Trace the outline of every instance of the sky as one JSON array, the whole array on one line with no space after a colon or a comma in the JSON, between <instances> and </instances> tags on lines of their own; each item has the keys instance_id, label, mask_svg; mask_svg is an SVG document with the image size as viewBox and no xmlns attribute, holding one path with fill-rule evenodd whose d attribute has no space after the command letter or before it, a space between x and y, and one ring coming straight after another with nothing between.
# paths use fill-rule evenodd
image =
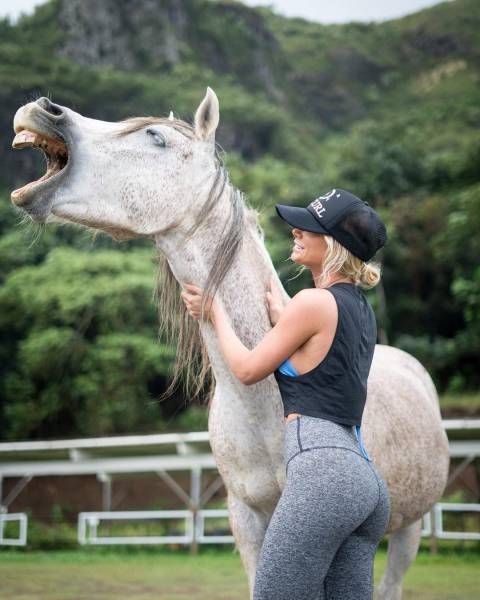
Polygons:
<instances>
[{"instance_id":1,"label":"sky","mask_svg":"<svg viewBox=\"0 0 480 600\"><path fill-rule=\"evenodd\" d=\"M323 23L342 23L352 21L378 21L400 17L439 3L439 0L308 0L243 0L244 3L251 6L266 5L272 6L276 12L290 17L299 16L309 20L317 21Z\"/></svg>"},{"instance_id":2,"label":"sky","mask_svg":"<svg viewBox=\"0 0 480 600\"><path fill-rule=\"evenodd\" d=\"M341 23L351 21L377 21L400 17L405 15L439 3L440 0L295 0L243 0L245 4L252 6L266 5L274 8L275 12L291 17L297 16L324 23ZM9 15L14 22L21 12L32 12L35 5L41 4L45 0L0 0L0 18Z\"/></svg>"}]
</instances>

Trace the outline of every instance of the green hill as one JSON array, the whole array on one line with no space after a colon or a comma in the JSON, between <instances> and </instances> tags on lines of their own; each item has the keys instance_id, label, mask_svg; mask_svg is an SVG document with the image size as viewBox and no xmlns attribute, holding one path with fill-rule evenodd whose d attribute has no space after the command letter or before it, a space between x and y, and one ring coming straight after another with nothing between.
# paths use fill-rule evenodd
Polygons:
<instances>
[{"instance_id":1,"label":"green hill","mask_svg":"<svg viewBox=\"0 0 480 600\"><path fill-rule=\"evenodd\" d=\"M25 230L9 200L9 191L42 174L44 167L36 152L12 152L12 118L19 106L43 95L93 118L117 120L136 115L164 115L171 111L190 122L208 84L216 91L220 101L221 122L216 139L226 151L232 179L260 212L268 247L290 294L311 283L305 275L287 283L293 265L288 263L290 230L277 221L274 203L306 204L320 193L335 186L350 189L371 203L385 217L390 241L382 253L383 287L368 293L379 320L380 340L406 349L424 362L442 391L471 391L479 388L478 354L480 349L480 271L478 266L480 210L479 160L480 156L480 4L474 0L449 1L403 18L380 23L321 24L278 16L267 8L250 8L238 2L199 0L102 0L51 0L15 23L0 20L0 220L1 334L5 340L0 353L0 437L93 432L96 423L103 432L126 430L127 425L112 407L92 419L92 399L106 382L103 375L124 369L124 358L111 351L108 337L120 344L147 367L154 358L155 317L147 298L141 322L131 323L113 302L107 330L99 332L93 322L85 327L72 351L72 336L89 313L95 313L104 281L99 270L78 312L64 312L68 290L62 290L61 270L47 266L71 260L81 274L85 252L111 269L128 269L122 294L138 298L139 286L134 273L143 272L142 294L146 293L154 269L144 271L144 257L149 247L142 241L116 245L103 235L94 242L78 228L52 227ZM129 422L131 429L159 428L150 414L138 408L162 388L168 375L168 360L161 359L158 374L146 369L140 380L123 382L125 396L136 398L136 413ZM51 301L61 312L49 321L42 303L18 303L19 281L26 289L26 299L36 292L34 273L48 273L57 295ZM59 371L42 363L40 381L34 355L43 350L47 357L71 348L71 360L63 368L63 386L53 386ZM129 250L132 261L119 268L118 255ZM159 407L159 420L171 414L173 404ZM111 393L119 381L113 376L104 393ZM82 417L73 418L69 403L73 401ZM75 381L77 396L72 399L67 391ZM92 383L81 370L93 369ZM170 349L155 347L165 358Z\"/></svg>"}]
</instances>

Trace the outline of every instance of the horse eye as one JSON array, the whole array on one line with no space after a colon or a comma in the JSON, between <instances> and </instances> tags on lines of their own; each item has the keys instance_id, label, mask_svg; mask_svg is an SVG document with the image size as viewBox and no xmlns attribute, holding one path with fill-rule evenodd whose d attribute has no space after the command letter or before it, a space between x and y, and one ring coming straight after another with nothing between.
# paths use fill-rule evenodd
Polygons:
<instances>
[{"instance_id":1,"label":"horse eye","mask_svg":"<svg viewBox=\"0 0 480 600\"><path fill-rule=\"evenodd\" d=\"M166 141L162 134L159 132L153 129L147 129L145 132L153 137L156 144L162 147L166 147Z\"/></svg>"}]
</instances>

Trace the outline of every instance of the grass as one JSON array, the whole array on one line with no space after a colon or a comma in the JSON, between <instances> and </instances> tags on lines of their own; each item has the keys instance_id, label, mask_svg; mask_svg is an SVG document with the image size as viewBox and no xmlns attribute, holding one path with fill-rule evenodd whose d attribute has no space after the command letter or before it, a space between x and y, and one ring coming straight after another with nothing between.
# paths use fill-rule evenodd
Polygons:
<instances>
[{"instance_id":1,"label":"grass","mask_svg":"<svg viewBox=\"0 0 480 600\"><path fill-rule=\"evenodd\" d=\"M448 394L442 395L439 399L442 413L448 412L459 411L465 412L466 415L476 416L480 415L480 393L464 393Z\"/></svg>"},{"instance_id":2,"label":"grass","mask_svg":"<svg viewBox=\"0 0 480 600\"><path fill-rule=\"evenodd\" d=\"M2 600L36 600L41 592L41 600L120 600L124 598L131 600L193 600L204 598L219 600L248 598L248 587L238 554L227 551L213 553L202 551L198 556L191 556L183 552L153 552L133 550L129 552L98 552L94 548L87 550L9 555L6 561L4 553L0 565L0 579L2 583Z\"/></svg>"},{"instance_id":3,"label":"grass","mask_svg":"<svg viewBox=\"0 0 480 600\"><path fill-rule=\"evenodd\" d=\"M202 547L197 556L191 556L186 550L173 551L163 548L87 548L73 551L27 552L9 550L0 552L0 579L2 583L0 597L4 600L121 600L240 600L248 600L248 586L239 555L229 546L223 549ZM442 551L437 555L430 555L428 551L422 549L405 577L403 600L474 600L479 598L478 575L480 568L480 552L471 551L457 553ZM375 584L379 582L386 565L386 551L382 546L377 553L375 561Z\"/></svg>"}]
</instances>

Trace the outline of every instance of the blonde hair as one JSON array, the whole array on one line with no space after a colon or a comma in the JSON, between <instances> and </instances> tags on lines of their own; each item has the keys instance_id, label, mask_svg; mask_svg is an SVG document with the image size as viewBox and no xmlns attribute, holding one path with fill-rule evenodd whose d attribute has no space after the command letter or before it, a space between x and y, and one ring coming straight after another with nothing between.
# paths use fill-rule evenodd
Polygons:
<instances>
[{"instance_id":1,"label":"blonde hair","mask_svg":"<svg viewBox=\"0 0 480 600\"><path fill-rule=\"evenodd\" d=\"M315 282L318 287L323 287L328 281L331 275L335 274L352 279L355 284L366 289L370 289L374 287L379 283L381 275L381 265L377 262L366 262L355 256L339 242L331 236L324 235L327 248L324 259L322 272Z\"/></svg>"}]
</instances>

